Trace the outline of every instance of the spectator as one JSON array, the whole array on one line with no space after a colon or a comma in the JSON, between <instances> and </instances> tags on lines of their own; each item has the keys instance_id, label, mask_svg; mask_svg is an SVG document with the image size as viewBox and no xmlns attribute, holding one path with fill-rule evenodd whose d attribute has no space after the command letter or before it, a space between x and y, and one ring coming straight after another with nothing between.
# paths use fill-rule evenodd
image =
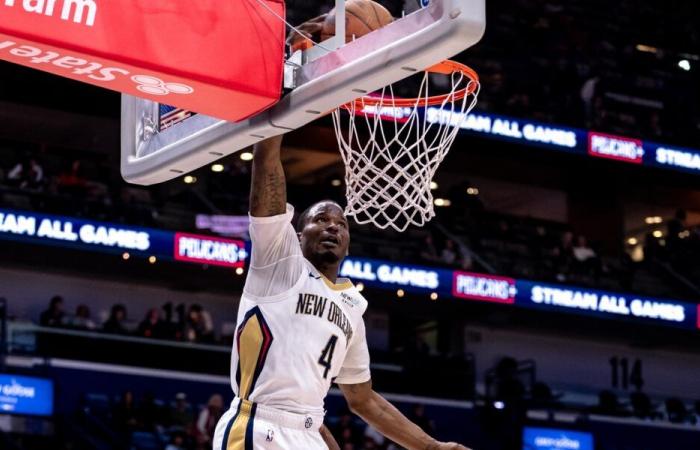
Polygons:
<instances>
[{"instance_id":1,"label":"spectator","mask_svg":"<svg viewBox=\"0 0 700 450\"><path fill-rule=\"evenodd\" d=\"M428 233L425 237L423 244L423 247L420 253L421 258L426 262L435 263L439 262L440 257L434 243L433 239L432 234Z\"/></svg>"},{"instance_id":2,"label":"spectator","mask_svg":"<svg viewBox=\"0 0 700 450\"><path fill-rule=\"evenodd\" d=\"M171 433L170 443L167 445L165 450L185 450L184 443L185 445L185 437L183 433L179 432Z\"/></svg>"},{"instance_id":3,"label":"spectator","mask_svg":"<svg viewBox=\"0 0 700 450\"><path fill-rule=\"evenodd\" d=\"M44 174L43 168L39 164L34 158L29 158L19 163L8 173L7 178L10 183L8 184L24 189L38 189L43 186Z\"/></svg>"},{"instance_id":4,"label":"spectator","mask_svg":"<svg viewBox=\"0 0 700 450\"><path fill-rule=\"evenodd\" d=\"M159 310L156 308L152 308L147 311L145 319L139 324L137 334L142 337L155 338L165 338L165 333L163 321L160 318Z\"/></svg>"},{"instance_id":5,"label":"spectator","mask_svg":"<svg viewBox=\"0 0 700 450\"><path fill-rule=\"evenodd\" d=\"M354 423L353 421L353 417L349 410L345 409L340 414L338 423L333 426L331 431L341 447L341 448L345 448L345 446L350 445L350 449L361 445L362 438L362 434Z\"/></svg>"},{"instance_id":6,"label":"spectator","mask_svg":"<svg viewBox=\"0 0 700 450\"><path fill-rule=\"evenodd\" d=\"M185 393L181 392L176 394L175 399L175 404L170 413L170 420L169 422L172 427L176 427L185 430L194 422L194 416L190 407L187 401L187 397Z\"/></svg>"},{"instance_id":7,"label":"spectator","mask_svg":"<svg viewBox=\"0 0 700 450\"><path fill-rule=\"evenodd\" d=\"M57 186L60 193L64 193L70 195L82 197L86 193L87 181L82 175L81 164L79 160L74 160L69 169L62 172L59 176L57 182Z\"/></svg>"},{"instance_id":8,"label":"spectator","mask_svg":"<svg viewBox=\"0 0 700 450\"><path fill-rule=\"evenodd\" d=\"M676 237L687 228L686 219L687 221L687 212L683 209L678 209L675 213L673 218L668 221L667 224L668 238Z\"/></svg>"},{"instance_id":9,"label":"spectator","mask_svg":"<svg viewBox=\"0 0 700 450\"><path fill-rule=\"evenodd\" d=\"M599 392L597 405L591 408L591 413L612 416L627 416L631 414L623 408L620 404L617 396L612 391L604 390Z\"/></svg>"},{"instance_id":10,"label":"spectator","mask_svg":"<svg viewBox=\"0 0 700 450\"><path fill-rule=\"evenodd\" d=\"M176 318L173 320L177 327L177 333L180 339L186 339L187 317L186 310L186 306L182 303L175 306Z\"/></svg>"},{"instance_id":11,"label":"spectator","mask_svg":"<svg viewBox=\"0 0 700 450\"><path fill-rule=\"evenodd\" d=\"M64 305L63 298L57 295L51 298L48 309L41 313L39 322L41 326L48 327L59 327L63 325L65 313L64 312Z\"/></svg>"},{"instance_id":12,"label":"spectator","mask_svg":"<svg viewBox=\"0 0 700 450\"><path fill-rule=\"evenodd\" d=\"M496 390L495 395L497 399L510 403L518 403L524 398L525 392L525 387L522 382L518 379L518 363L515 359L508 357L503 357L496 366Z\"/></svg>"},{"instance_id":13,"label":"spectator","mask_svg":"<svg viewBox=\"0 0 700 450\"><path fill-rule=\"evenodd\" d=\"M221 395L216 394L211 396L206 407L202 409L198 417L195 430L198 449L206 450L210 449L214 433L217 423L223 412L223 399Z\"/></svg>"},{"instance_id":14,"label":"spectator","mask_svg":"<svg viewBox=\"0 0 700 450\"><path fill-rule=\"evenodd\" d=\"M164 337L168 339L173 339L179 341L183 340L183 331L184 325L182 322L182 317L179 313L180 310L178 306L178 312L177 317L173 314L174 310L172 303L168 302L162 306L163 318L162 322Z\"/></svg>"},{"instance_id":15,"label":"spectator","mask_svg":"<svg viewBox=\"0 0 700 450\"><path fill-rule=\"evenodd\" d=\"M565 281L568 274L569 274L571 265L574 257L573 252L573 240L574 234L570 231L565 231L561 236L559 244L555 246L552 252L554 259L555 266L558 270L557 279L560 281Z\"/></svg>"},{"instance_id":16,"label":"spectator","mask_svg":"<svg viewBox=\"0 0 700 450\"><path fill-rule=\"evenodd\" d=\"M577 236L576 244L572 248L572 252L574 259L582 263L584 263L589 260L597 257L597 256L594 250L588 246L587 240L585 236L581 235Z\"/></svg>"},{"instance_id":17,"label":"spectator","mask_svg":"<svg viewBox=\"0 0 700 450\"><path fill-rule=\"evenodd\" d=\"M198 304L194 304L190 306L187 317L186 332L186 337L189 342L213 342L213 327L210 315Z\"/></svg>"},{"instance_id":18,"label":"spectator","mask_svg":"<svg viewBox=\"0 0 700 450\"><path fill-rule=\"evenodd\" d=\"M155 395L151 392L144 393L144 395L142 400L139 405L137 412L139 424L142 430L153 432L157 430L159 426L163 425L164 420L161 407L156 402Z\"/></svg>"},{"instance_id":19,"label":"spectator","mask_svg":"<svg viewBox=\"0 0 700 450\"><path fill-rule=\"evenodd\" d=\"M84 304L79 304L76 309L75 316L69 319L67 325L73 328L87 330L93 330L97 328L96 324L91 318L91 314L90 310L88 306Z\"/></svg>"},{"instance_id":20,"label":"spectator","mask_svg":"<svg viewBox=\"0 0 700 450\"><path fill-rule=\"evenodd\" d=\"M118 334L128 334L128 332L124 325L126 318L127 311L125 306L121 304L117 304L112 307L111 311L110 316L103 326L103 331L107 333Z\"/></svg>"},{"instance_id":21,"label":"spectator","mask_svg":"<svg viewBox=\"0 0 700 450\"><path fill-rule=\"evenodd\" d=\"M364 445L365 448L383 448L384 444L386 440L384 436L375 429L369 425L365 428L364 437L365 440Z\"/></svg>"},{"instance_id":22,"label":"spectator","mask_svg":"<svg viewBox=\"0 0 700 450\"><path fill-rule=\"evenodd\" d=\"M451 266L460 264L460 257L459 252L455 244L450 238L445 241L445 245L441 253L441 261L446 264Z\"/></svg>"},{"instance_id":23,"label":"spectator","mask_svg":"<svg viewBox=\"0 0 700 450\"><path fill-rule=\"evenodd\" d=\"M667 222L667 231L666 242L669 253L677 253L683 248L682 243L682 233L687 230L687 212L683 209L678 209L675 214L674 217Z\"/></svg>"},{"instance_id":24,"label":"spectator","mask_svg":"<svg viewBox=\"0 0 700 450\"><path fill-rule=\"evenodd\" d=\"M590 273L597 277L600 272L600 261L594 250L588 245L586 237L580 234L577 238L576 243L572 248L573 260L574 264L578 267L581 272Z\"/></svg>"},{"instance_id":25,"label":"spectator","mask_svg":"<svg viewBox=\"0 0 700 450\"><path fill-rule=\"evenodd\" d=\"M133 431L137 426L138 423L137 418L137 414L134 402L134 397L132 391L125 391L119 399L113 409L112 414L112 418L115 428L120 431L125 432Z\"/></svg>"},{"instance_id":26,"label":"spectator","mask_svg":"<svg viewBox=\"0 0 700 450\"><path fill-rule=\"evenodd\" d=\"M417 425L424 431L429 434L434 434L435 430L434 422L425 416L425 409L423 405L419 404L415 404L410 415L409 414L409 419Z\"/></svg>"}]
</instances>

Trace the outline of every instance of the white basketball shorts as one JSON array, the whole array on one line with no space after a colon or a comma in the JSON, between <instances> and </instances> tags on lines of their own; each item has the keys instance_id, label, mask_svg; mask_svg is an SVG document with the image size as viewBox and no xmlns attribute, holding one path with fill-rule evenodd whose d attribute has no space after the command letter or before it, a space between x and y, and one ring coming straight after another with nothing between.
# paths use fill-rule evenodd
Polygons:
<instances>
[{"instance_id":1,"label":"white basketball shorts","mask_svg":"<svg viewBox=\"0 0 700 450\"><path fill-rule=\"evenodd\" d=\"M232 403L230 408L220 419L216 428L213 443L213 450L329 450L320 434L319 429L323 422L323 416L315 416L295 414L266 407L249 401L236 398Z\"/></svg>"}]
</instances>

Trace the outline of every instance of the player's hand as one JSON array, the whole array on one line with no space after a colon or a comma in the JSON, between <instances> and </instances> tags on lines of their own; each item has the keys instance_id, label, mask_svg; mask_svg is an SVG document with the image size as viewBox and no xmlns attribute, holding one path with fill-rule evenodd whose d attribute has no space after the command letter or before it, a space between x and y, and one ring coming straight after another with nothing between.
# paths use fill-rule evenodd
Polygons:
<instances>
[{"instance_id":1,"label":"player's hand","mask_svg":"<svg viewBox=\"0 0 700 450\"><path fill-rule=\"evenodd\" d=\"M287 44L291 46L293 49L299 46L305 41L310 39L317 41L319 40L327 14L323 14L307 21L296 27L299 32L292 30L290 32L287 39Z\"/></svg>"}]
</instances>

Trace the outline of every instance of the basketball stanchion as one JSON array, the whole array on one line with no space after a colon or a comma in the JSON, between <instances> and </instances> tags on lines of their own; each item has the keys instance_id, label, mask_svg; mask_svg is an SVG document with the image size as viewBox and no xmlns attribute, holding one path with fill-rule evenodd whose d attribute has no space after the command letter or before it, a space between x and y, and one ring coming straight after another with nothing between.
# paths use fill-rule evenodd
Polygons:
<instances>
[{"instance_id":1,"label":"basketball stanchion","mask_svg":"<svg viewBox=\"0 0 700 450\"><path fill-rule=\"evenodd\" d=\"M429 68L423 73L416 98L399 98L394 95L395 87L390 85L375 93L363 96L335 110L333 116L338 143L345 166L346 196L347 200L346 214L361 224L370 223L382 229L389 227L402 232L411 225L422 226L436 215L430 186L437 169L447 154L459 131L461 122L476 104L480 86L477 73L459 62L446 61ZM443 76L449 79L450 89L448 93L432 96L430 76ZM431 120L430 107L448 120Z\"/></svg>"}]
</instances>

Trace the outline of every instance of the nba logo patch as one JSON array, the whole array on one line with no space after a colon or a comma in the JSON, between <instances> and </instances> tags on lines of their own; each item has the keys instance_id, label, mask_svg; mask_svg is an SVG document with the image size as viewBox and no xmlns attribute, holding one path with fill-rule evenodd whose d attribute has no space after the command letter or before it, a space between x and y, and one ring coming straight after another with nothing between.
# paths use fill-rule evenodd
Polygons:
<instances>
[{"instance_id":1,"label":"nba logo patch","mask_svg":"<svg viewBox=\"0 0 700 450\"><path fill-rule=\"evenodd\" d=\"M274 434L273 430L269 429L268 428L266 440L268 442L272 442L274 438Z\"/></svg>"}]
</instances>

